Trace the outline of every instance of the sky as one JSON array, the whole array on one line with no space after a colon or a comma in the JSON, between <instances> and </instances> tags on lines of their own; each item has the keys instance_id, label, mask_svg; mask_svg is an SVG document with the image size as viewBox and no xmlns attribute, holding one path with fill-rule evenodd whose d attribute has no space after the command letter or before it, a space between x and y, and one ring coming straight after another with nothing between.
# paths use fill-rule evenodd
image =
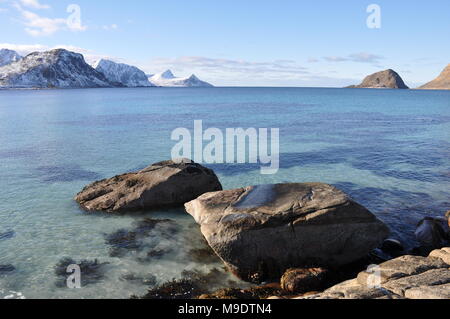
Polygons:
<instances>
[{"instance_id":1,"label":"sky","mask_svg":"<svg viewBox=\"0 0 450 319\"><path fill-rule=\"evenodd\" d=\"M200 78L218 86L310 86L337 87L360 83L366 75L389 68L398 72L409 86L415 87L433 80L450 61L450 0L432 0L428 1L408 0L318 0L312 1L292 0L270 1L260 0L228 1L196 0L136 0L122 1L100 0L0 0L0 48L14 49L23 54L59 47L82 53L88 61L103 58L135 65L150 75L170 69L178 76L187 76L194 73Z\"/></svg>"}]
</instances>

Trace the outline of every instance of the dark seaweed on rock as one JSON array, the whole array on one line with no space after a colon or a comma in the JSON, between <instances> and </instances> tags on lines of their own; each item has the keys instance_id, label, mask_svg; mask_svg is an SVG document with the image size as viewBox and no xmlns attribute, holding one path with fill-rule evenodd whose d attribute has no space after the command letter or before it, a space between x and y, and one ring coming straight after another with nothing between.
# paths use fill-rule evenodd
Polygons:
<instances>
[{"instance_id":1,"label":"dark seaweed on rock","mask_svg":"<svg viewBox=\"0 0 450 319\"><path fill-rule=\"evenodd\" d=\"M199 271L182 271L182 279L173 279L161 285L151 289L143 297L132 296L132 298L147 299L193 299L198 297L203 294L211 293L211 288L226 283L226 273L216 268L207 273L203 273ZM236 285L236 282L227 282L228 285Z\"/></svg>"}]
</instances>

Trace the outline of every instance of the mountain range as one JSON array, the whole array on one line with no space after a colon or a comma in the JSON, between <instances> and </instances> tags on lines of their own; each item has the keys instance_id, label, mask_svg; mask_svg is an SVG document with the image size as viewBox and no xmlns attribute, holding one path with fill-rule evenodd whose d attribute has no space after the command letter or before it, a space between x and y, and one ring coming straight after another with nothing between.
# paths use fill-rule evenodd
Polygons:
<instances>
[{"instance_id":1,"label":"mountain range","mask_svg":"<svg viewBox=\"0 0 450 319\"><path fill-rule=\"evenodd\" d=\"M149 76L148 80L152 83L157 86L164 87L212 87L212 85L199 79L194 75L185 78L175 77L171 71L169 70L162 73L150 76Z\"/></svg>"},{"instance_id":2,"label":"mountain range","mask_svg":"<svg viewBox=\"0 0 450 319\"><path fill-rule=\"evenodd\" d=\"M16 51L4 49L0 51L0 88L84 88L107 87L153 87L157 86L176 87L213 87L208 83L200 80L194 75L187 78L176 78L171 71L167 71L158 76L151 77L155 82L150 81L147 75L137 67L104 59L102 59L91 65L86 62L83 55L63 49L58 49L42 52L33 52L22 58Z\"/></svg>"}]
</instances>

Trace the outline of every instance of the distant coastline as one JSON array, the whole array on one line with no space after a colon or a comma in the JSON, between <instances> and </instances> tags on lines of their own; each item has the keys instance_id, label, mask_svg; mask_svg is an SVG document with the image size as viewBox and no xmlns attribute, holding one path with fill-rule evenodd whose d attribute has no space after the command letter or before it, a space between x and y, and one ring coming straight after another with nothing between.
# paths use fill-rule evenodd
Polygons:
<instances>
[{"instance_id":1,"label":"distant coastline","mask_svg":"<svg viewBox=\"0 0 450 319\"><path fill-rule=\"evenodd\" d=\"M201 80L193 74L188 77L175 77L170 70L157 74L147 75L141 70L134 66L102 59L91 65L86 62L82 54L62 49L58 49L42 52L33 52L22 58L16 51L0 49L0 57L3 61L0 67L0 89L65 89L88 88L109 88L168 87L214 87L209 83ZM344 88L389 89L410 89L404 82L400 75L392 69L377 72L366 77L361 84L349 86ZM422 86L411 89L420 90L450 90L450 63L437 78Z\"/></svg>"}]
</instances>

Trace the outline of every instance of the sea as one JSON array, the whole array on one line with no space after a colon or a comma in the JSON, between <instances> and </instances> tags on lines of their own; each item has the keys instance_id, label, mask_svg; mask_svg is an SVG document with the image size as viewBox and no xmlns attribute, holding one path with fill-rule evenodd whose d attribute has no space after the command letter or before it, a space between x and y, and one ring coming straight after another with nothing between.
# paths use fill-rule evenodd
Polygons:
<instances>
[{"instance_id":1,"label":"sea","mask_svg":"<svg viewBox=\"0 0 450 319\"><path fill-rule=\"evenodd\" d=\"M204 128L269 128L279 128L280 168L276 174L262 174L258 164L204 164L214 170L226 189L252 185L292 182L322 182L335 185L371 211L391 228L391 237L399 240L407 247L415 246L414 231L418 222L426 216L442 216L450 207L450 91L312 88L143 88L44 90L0 90L0 298L128 298L145 294L147 290L171 281L195 275L219 278L210 284L211 288L247 285L226 272L219 258L203 255L207 248L198 226L182 207L116 214L84 212L72 198L85 186L93 181L144 168L153 163L170 159L172 149L176 143L170 136L176 128L194 129L194 121L201 120ZM69 274L64 270L69 261L91 265L81 288L69 289L66 284ZM170 220L170 228L162 222L143 235L135 232L138 226L150 219ZM206 276L215 272L220 275Z\"/></svg>"}]
</instances>

